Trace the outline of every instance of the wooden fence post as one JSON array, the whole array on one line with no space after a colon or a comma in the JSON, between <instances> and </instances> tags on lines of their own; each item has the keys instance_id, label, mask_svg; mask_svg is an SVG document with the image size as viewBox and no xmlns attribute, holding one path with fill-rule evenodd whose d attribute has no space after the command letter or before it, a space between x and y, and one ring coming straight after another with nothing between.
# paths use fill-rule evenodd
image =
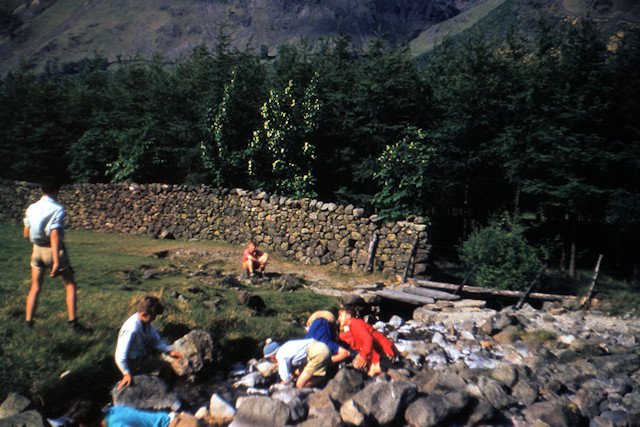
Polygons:
<instances>
[{"instance_id":1,"label":"wooden fence post","mask_svg":"<svg viewBox=\"0 0 640 427\"><path fill-rule=\"evenodd\" d=\"M371 239L368 250L368 255L367 262L365 268L365 272L371 272L373 267L373 261L377 247L378 241L378 234L374 233Z\"/></svg>"},{"instance_id":2,"label":"wooden fence post","mask_svg":"<svg viewBox=\"0 0 640 427\"><path fill-rule=\"evenodd\" d=\"M414 258L418 248L419 244L420 234L419 236L419 232L416 236L416 238L408 259L407 263L402 279L401 283L404 284L406 281L409 269L410 268L412 259Z\"/></svg>"},{"instance_id":3,"label":"wooden fence post","mask_svg":"<svg viewBox=\"0 0 640 427\"><path fill-rule=\"evenodd\" d=\"M464 286L467 282L469 278L470 278L480 265L480 260L479 262L475 264L471 271L465 276L463 280L458 287L454 292L454 295L458 295L462 290Z\"/></svg>"},{"instance_id":4,"label":"wooden fence post","mask_svg":"<svg viewBox=\"0 0 640 427\"><path fill-rule=\"evenodd\" d=\"M586 298L583 304L583 307L587 307L589 305L592 298L597 278L599 271L600 266L603 256L604 255L600 254L597 261L594 271L594 273L591 284L590 289Z\"/></svg>"},{"instance_id":5,"label":"wooden fence post","mask_svg":"<svg viewBox=\"0 0 640 427\"><path fill-rule=\"evenodd\" d=\"M536 284L547 267L547 266L546 262L538 272L534 279L533 279L525 293L517 304L516 307L517 310L521 309L526 299L529 295L531 292L535 284Z\"/></svg>"}]
</instances>

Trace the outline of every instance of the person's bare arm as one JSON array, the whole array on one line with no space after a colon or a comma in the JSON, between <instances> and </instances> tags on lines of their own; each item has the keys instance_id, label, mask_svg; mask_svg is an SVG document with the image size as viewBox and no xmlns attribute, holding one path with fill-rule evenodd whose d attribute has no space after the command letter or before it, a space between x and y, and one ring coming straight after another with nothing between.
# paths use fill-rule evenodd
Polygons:
<instances>
[{"instance_id":1,"label":"person's bare arm","mask_svg":"<svg viewBox=\"0 0 640 427\"><path fill-rule=\"evenodd\" d=\"M335 363L339 362L345 359L350 355L349 351L342 347L340 347L337 354L336 354L331 357L331 362Z\"/></svg>"},{"instance_id":2,"label":"person's bare arm","mask_svg":"<svg viewBox=\"0 0 640 427\"><path fill-rule=\"evenodd\" d=\"M182 358L182 354L178 352L174 351L170 351L168 354L169 356L174 358L178 360L180 360Z\"/></svg>"},{"instance_id":3,"label":"person's bare arm","mask_svg":"<svg viewBox=\"0 0 640 427\"><path fill-rule=\"evenodd\" d=\"M128 386L133 384L132 377L130 374L125 374L124 373L123 378L119 384L118 383L117 390L119 390L123 388L123 387Z\"/></svg>"},{"instance_id":4,"label":"person's bare arm","mask_svg":"<svg viewBox=\"0 0 640 427\"><path fill-rule=\"evenodd\" d=\"M29 239L30 237L30 228L25 226L24 228L23 235L24 238Z\"/></svg>"},{"instance_id":5,"label":"person's bare arm","mask_svg":"<svg viewBox=\"0 0 640 427\"><path fill-rule=\"evenodd\" d=\"M366 368L368 364L366 360L359 355L358 355L354 358L353 362L353 366L357 369L362 369Z\"/></svg>"}]
</instances>

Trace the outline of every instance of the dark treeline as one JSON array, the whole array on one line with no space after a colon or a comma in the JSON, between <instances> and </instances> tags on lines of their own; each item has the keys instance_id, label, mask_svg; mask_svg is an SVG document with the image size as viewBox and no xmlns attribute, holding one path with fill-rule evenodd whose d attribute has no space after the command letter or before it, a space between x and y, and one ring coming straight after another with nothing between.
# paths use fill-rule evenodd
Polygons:
<instances>
[{"instance_id":1,"label":"dark treeline","mask_svg":"<svg viewBox=\"0 0 640 427\"><path fill-rule=\"evenodd\" d=\"M197 184L265 190L276 194L356 204L394 219L420 214L431 221L430 237L437 247L452 247L495 215L509 212L525 220L533 243L548 247L552 265L561 266L573 254L587 266L592 266L601 252L622 278L630 279L637 261L640 205L640 101L640 32L634 30L615 40L606 40L591 21L582 21L563 31L552 29L541 20L537 33L526 38L515 33L495 42L478 33L460 42L448 40L434 50L423 68L417 65L405 47L388 48L380 40L355 53L348 36L340 34L320 42L281 46L273 58L263 48L260 53L231 49L231 39L222 33L214 47L197 46L186 59L167 66L160 55L150 62L130 61L113 65L99 57L48 69L37 76L25 66L15 70L0 83L0 167L5 178L37 181L44 175L55 175L67 182L151 182Z\"/></svg>"}]
</instances>

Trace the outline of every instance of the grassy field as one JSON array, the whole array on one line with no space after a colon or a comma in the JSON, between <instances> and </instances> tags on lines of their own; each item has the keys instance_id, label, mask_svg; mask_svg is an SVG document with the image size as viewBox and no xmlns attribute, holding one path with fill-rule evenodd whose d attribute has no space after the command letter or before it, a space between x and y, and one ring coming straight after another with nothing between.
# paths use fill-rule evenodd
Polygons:
<instances>
[{"instance_id":1,"label":"grassy field","mask_svg":"<svg viewBox=\"0 0 640 427\"><path fill-rule=\"evenodd\" d=\"M3 273L0 279L0 382L0 402L8 392L18 392L27 396L40 406L55 406L57 399L87 393L100 401L108 396L107 391L120 377L113 360L118 329L126 318L135 311L136 301L144 294L151 293L162 296L167 310L153 323L169 343L193 329L205 329L218 339L223 350L233 348L258 357L262 341L268 337L276 339L291 338L305 333L299 325L317 308L337 308L338 302L336 298L316 294L302 287L293 292L278 292L279 283L244 285L239 287L263 298L268 309L262 313L257 313L239 303L233 289L220 283L225 274L239 274L239 265L213 259L158 257L153 255L161 251L180 249L184 252L201 253L217 245L210 242L158 241L149 237L72 231L66 232L66 241L78 284L78 318L83 325L94 329L92 335L82 335L74 332L68 327L63 285L59 279L46 278L40 297L33 330L25 328L25 303L30 285L29 259L32 245L22 235L21 227L0 224L0 231L4 237L0 250L0 263ZM174 292L186 296L188 301L173 297ZM241 248L229 247L228 251L240 252ZM152 272L153 278L144 278L145 272ZM205 274L192 275L188 272L198 271Z\"/></svg>"},{"instance_id":2,"label":"grassy field","mask_svg":"<svg viewBox=\"0 0 640 427\"><path fill-rule=\"evenodd\" d=\"M248 284L224 285L224 276L239 274L240 247L204 242L157 240L145 236L67 231L66 241L78 283L78 316L81 323L94 330L91 335L81 335L68 328L63 284L57 279L46 278L32 330L24 327L25 303L30 285L29 259L32 245L22 235L22 227L0 224L0 231L4 238L0 248L0 293L0 402L10 392L18 392L30 398L38 407L51 409L68 403L71 396L90 395L97 401L109 400L108 390L121 378L113 360L118 330L126 318L135 311L136 302L144 294L151 293L162 296L167 310L154 324L169 343L193 329L206 329L218 340L224 355L231 359L232 355L259 356L262 343L268 336L280 341L303 335L304 331L300 326L313 311L322 308L338 308L337 298L316 294L301 286L290 292L277 292L284 283L279 277L266 284ZM640 287L601 275L598 280L597 309L614 315L637 314L640 303ZM572 286L571 294L584 294L591 281L593 271L580 271L575 279L568 278L565 273L548 273L544 292ZM266 302L267 309L259 314L239 303L234 293L239 288L258 295ZM287 267L290 262L273 256L281 271L311 272L311 266ZM356 282L367 277L341 277L341 282ZM157 256L162 252L174 254L179 251L181 256ZM380 281L379 277L368 276L367 280ZM178 294L186 296L187 300L176 298Z\"/></svg>"}]
</instances>

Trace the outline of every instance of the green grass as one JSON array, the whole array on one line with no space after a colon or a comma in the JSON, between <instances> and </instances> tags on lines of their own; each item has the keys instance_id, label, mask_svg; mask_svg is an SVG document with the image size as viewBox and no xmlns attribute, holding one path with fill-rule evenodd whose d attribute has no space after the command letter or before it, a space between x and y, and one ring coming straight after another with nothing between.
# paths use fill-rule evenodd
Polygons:
<instances>
[{"instance_id":1,"label":"green grass","mask_svg":"<svg viewBox=\"0 0 640 427\"><path fill-rule=\"evenodd\" d=\"M19 392L31 398L37 405L55 406L55 400L83 393L98 394L97 399L104 399L110 387L120 378L113 359L118 330L129 315L134 312L137 300L146 293L161 295L167 310L153 323L169 343L193 329L206 329L218 340L223 349L245 339L255 345L240 350L246 355L259 355L261 344L268 336L280 340L304 335L304 330L300 326L311 312L321 308L337 308L339 303L335 298L316 294L302 287L292 292L277 292L279 284L243 286L247 291L261 296L268 308L261 314L239 304L233 290L221 284L222 275L209 275L205 282L198 276L189 277L188 272L209 265L221 270L223 274L239 274L239 267L220 260L158 258L151 256L158 251L182 248L197 250L220 245L209 242L161 241L144 236L68 231L65 239L78 284L78 318L82 324L95 330L91 336L77 334L68 329L64 287L59 279L46 278L40 296L33 330L24 327L25 304L30 285L30 242L22 237L22 227L0 224L0 231L4 237L0 250L0 262L2 266L0 312L0 383L4 386L0 396L1 401L8 392ZM186 302L170 296L175 291L189 298ZM145 280L142 275L148 270L154 270L154 278ZM217 308L211 308L211 302L217 303Z\"/></svg>"},{"instance_id":2,"label":"green grass","mask_svg":"<svg viewBox=\"0 0 640 427\"><path fill-rule=\"evenodd\" d=\"M24 328L25 303L30 285L30 261L31 243L23 238L21 226L0 224L3 241L0 247L0 295L0 382L3 386L0 401L10 392L20 392L41 407L68 404L70 397L87 394L98 401L108 399L108 390L121 378L113 360L118 329L129 315L134 312L137 300L146 293L161 295L167 308L154 324L169 343L193 329L203 329L210 332L219 342L225 356L237 352L245 356L258 356L263 342L268 336L280 341L304 335L302 324L313 311L323 308L338 308L337 298L316 294L302 287L279 293L280 283L258 284L242 284L240 288L262 297L267 307L264 312L258 313L240 304L235 295L235 290L223 285L221 279L225 274L239 274L239 263L201 257L159 258L153 255L160 251L183 248L195 252L205 249L222 248L223 252L240 253L243 248L209 242L191 242L153 239L149 237L120 234L68 231L65 238L78 283L78 316L82 324L92 328L95 332L89 336L76 334L68 329L63 284L57 279L46 278L35 318L36 324L32 330ZM611 314L635 313L640 303L640 288L601 275L596 286L597 308ZM569 279L564 272L548 276L539 290L576 295L585 295L593 273L589 271L579 271L576 279ZM182 301L170 295L175 291L187 297L189 301ZM454 265L441 265L453 274L457 274ZM189 274L200 270L208 272L205 277ZM153 279L144 279L144 272L154 271ZM543 341L549 337L534 336L530 338Z\"/></svg>"}]
</instances>

